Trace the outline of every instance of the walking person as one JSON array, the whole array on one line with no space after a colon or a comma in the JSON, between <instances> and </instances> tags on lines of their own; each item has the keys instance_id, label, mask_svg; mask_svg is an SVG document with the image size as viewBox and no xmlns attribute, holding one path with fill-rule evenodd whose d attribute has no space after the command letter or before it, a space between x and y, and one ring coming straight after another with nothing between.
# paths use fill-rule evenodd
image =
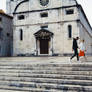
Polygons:
<instances>
[{"instance_id":1,"label":"walking person","mask_svg":"<svg viewBox=\"0 0 92 92\"><path fill-rule=\"evenodd\" d=\"M86 49L84 44L85 40L81 40L81 41L79 45L79 49L80 49L79 53L79 57L83 56L85 58L85 62L87 60L85 56L85 53Z\"/></svg>"},{"instance_id":2,"label":"walking person","mask_svg":"<svg viewBox=\"0 0 92 92\"><path fill-rule=\"evenodd\" d=\"M70 59L70 61L76 56L77 57L77 61L79 61L78 51L78 47L77 40L79 40L79 37L75 37L77 38L73 38L73 42L72 49L74 52L74 53Z\"/></svg>"}]
</instances>

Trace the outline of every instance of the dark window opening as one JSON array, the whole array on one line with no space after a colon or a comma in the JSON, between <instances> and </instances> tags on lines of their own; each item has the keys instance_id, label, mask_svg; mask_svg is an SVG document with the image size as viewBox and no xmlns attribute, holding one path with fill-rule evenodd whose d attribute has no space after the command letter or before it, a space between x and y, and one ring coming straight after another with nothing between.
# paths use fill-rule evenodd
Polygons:
<instances>
[{"instance_id":1,"label":"dark window opening","mask_svg":"<svg viewBox=\"0 0 92 92\"><path fill-rule=\"evenodd\" d=\"M24 30L20 29L20 39L22 42L23 38L23 31Z\"/></svg>"},{"instance_id":2,"label":"dark window opening","mask_svg":"<svg viewBox=\"0 0 92 92\"><path fill-rule=\"evenodd\" d=\"M1 45L0 47L0 54L1 52Z\"/></svg>"},{"instance_id":3,"label":"dark window opening","mask_svg":"<svg viewBox=\"0 0 92 92\"><path fill-rule=\"evenodd\" d=\"M10 37L10 35L11 34L7 33L7 37Z\"/></svg>"},{"instance_id":4,"label":"dark window opening","mask_svg":"<svg viewBox=\"0 0 92 92\"><path fill-rule=\"evenodd\" d=\"M2 21L2 18L0 16L0 21Z\"/></svg>"},{"instance_id":5,"label":"dark window opening","mask_svg":"<svg viewBox=\"0 0 92 92\"><path fill-rule=\"evenodd\" d=\"M22 20L26 17L23 15L19 15L18 18L20 20Z\"/></svg>"},{"instance_id":6,"label":"dark window opening","mask_svg":"<svg viewBox=\"0 0 92 92\"><path fill-rule=\"evenodd\" d=\"M43 17L48 17L48 13L44 12L46 13L41 13L40 16Z\"/></svg>"},{"instance_id":7,"label":"dark window opening","mask_svg":"<svg viewBox=\"0 0 92 92\"><path fill-rule=\"evenodd\" d=\"M47 26L41 26L42 29L47 28L49 27Z\"/></svg>"},{"instance_id":8,"label":"dark window opening","mask_svg":"<svg viewBox=\"0 0 92 92\"><path fill-rule=\"evenodd\" d=\"M0 28L0 40L2 37L2 28Z\"/></svg>"},{"instance_id":9,"label":"dark window opening","mask_svg":"<svg viewBox=\"0 0 92 92\"><path fill-rule=\"evenodd\" d=\"M68 9L70 10L66 10L66 14L74 14L74 10L72 9Z\"/></svg>"},{"instance_id":10,"label":"dark window opening","mask_svg":"<svg viewBox=\"0 0 92 92\"><path fill-rule=\"evenodd\" d=\"M2 31L0 31L0 40L2 37Z\"/></svg>"},{"instance_id":11,"label":"dark window opening","mask_svg":"<svg viewBox=\"0 0 92 92\"><path fill-rule=\"evenodd\" d=\"M71 38L72 38L72 26L70 25L68 25L68 37Z\"/></svg>"}]
</instances>

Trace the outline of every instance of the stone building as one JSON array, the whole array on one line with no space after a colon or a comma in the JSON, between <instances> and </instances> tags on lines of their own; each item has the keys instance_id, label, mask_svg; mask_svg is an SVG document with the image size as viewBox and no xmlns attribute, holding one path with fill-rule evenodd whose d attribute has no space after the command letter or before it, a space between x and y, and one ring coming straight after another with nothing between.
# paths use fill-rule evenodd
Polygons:
<instances>
[{"instance_id":1,"label":"stone building","mask_svg":"<svg viewBox=\"0 0 92 92\"><path fill-rule=\"evenodd\" d=\"M12 50L13 42L12 44L13 40L13 34L12 31L13 33L12 28L12 19L14 18L4 13L3 10L0 10L0 56L11 56L12 54Z\"/></svg>"},{"instance_id":2,"label":"stone building","mask_svg":"<svg viewBox=\"0 0 92 92\"><path fill-rule=\"evenodd\" d=\"M21 54L24 55L54 55L71 54L72 52L72 38L78 36L81 38L79 39L84 39L85 41L85 45L87 48L87 54L91 54L92 52L92 29L84 12L81 6L81 5L78 4L76 0L7 0L7 13L14 16L14 21L13 19L14 24L13 29L13 55L16 56Z\"/></svg>"}]
</instances>

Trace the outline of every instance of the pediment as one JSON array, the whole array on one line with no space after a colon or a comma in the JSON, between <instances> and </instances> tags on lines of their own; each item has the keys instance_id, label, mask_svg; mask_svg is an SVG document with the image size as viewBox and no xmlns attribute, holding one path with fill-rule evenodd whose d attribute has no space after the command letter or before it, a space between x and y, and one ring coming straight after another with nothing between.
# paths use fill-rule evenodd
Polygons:
<instances>
[{"instance_id":1,"label":"pediment","mask_svg":"<svg viewBox=\"0 0 92 92\"><path fill-rule=\"evenodd\" d=\"M42 29L40 30L34 34L36 38L49 38L53 36L54 34L51 32L45 29Z\"/></svg>"}]
</instances>

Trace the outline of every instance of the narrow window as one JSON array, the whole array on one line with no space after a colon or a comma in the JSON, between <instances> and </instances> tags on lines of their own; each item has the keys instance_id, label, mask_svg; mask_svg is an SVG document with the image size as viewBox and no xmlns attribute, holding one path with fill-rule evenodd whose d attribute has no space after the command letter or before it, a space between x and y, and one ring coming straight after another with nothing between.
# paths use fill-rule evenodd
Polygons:
<instances>
[{"instance_id":1,"label":"narrow window","mask_svg":"<svg viewBox=\"0 0 92 92\"><path fill-rule=\"evenodd\" d=\"M72 9L68 9L70 10L66 10L66 14L69 15L70 14L74 14L74 10Z\"/></svg>"},{"instance_id":2,"label":"narrow window","mask_svg":"<svg viewBox=\"0 0 92 92\"><path fill-rule=\"evenodd\" d=\"M0 28L0 40L2 37L2 28Z\"/></svg>"},{"instance_id":3,"label":"narrow window","mask_svg":"<svg viewBox=\"0 0 92 92\"><path fill-rule=\"evenodd\" d=\"M0 31L0 40L2 37L2 31Z\"/></svg>"},{"instance_id":4,"label":"narrow window","mask_svg":"<svg viewBox=\"0 0 92 92\"><path fill-rule=\"evenodd\" d=\"M46 26L41 26L42 29L47 28L48 28L47 24Z\"/></svg>"},{"instance_id":5,"label":"narrow window","mask_svg":"<svg viewBox=\"0 0 92 92\"><path fill-rule=\"evenodd\" d=\"M0 16L0 21L1 23L2 19Z\"/></svg>"},{"instance_id":6,"label":"narrow window","mask_svg":"<svg viewBox=\"0 0 92 92\"><path fill-rule=\"evenodd\" d=\"M23 31L24 30L20 29L20 39L22 42L23 38Z\"/></svg>"},{"instance_id":7,"label":"narrow window","mask_svg":"<svg viewBox=\"0 0 92 92\"><path fill-rule=\"evenodd\" d=\"M26 18L25 17L24 15L19 15L18 18L18 20L22 20Z\"/></svg>"},{"instance_id":8,"label":"narrow window","mask_svg":"<svg viewBox=\"0 0 92 92\"><path fill-rule=\"evenodd\" d=\"M1 45L0 47L0 54L1 52Z\"/></svg>"},{"instance_id":9,"label":"narrow window","mask_svg":"<svg viewBox=\"0 0 92 92\"><path fill-rule=\"evenodd\" d=\"M68 38L72 38L72 26L70 25L68 25Z\"/></svg>"},{"instance_id":10,"label":"narrow window","mask_svg":"<svg viewBox=\"0 0 92 92\"><path fill-rule=\"evenodd\" d=\"M43 17L48 17L48 13L46 12L42 13L40 13L40 16Z\"/></svg>"}]
</instances>

